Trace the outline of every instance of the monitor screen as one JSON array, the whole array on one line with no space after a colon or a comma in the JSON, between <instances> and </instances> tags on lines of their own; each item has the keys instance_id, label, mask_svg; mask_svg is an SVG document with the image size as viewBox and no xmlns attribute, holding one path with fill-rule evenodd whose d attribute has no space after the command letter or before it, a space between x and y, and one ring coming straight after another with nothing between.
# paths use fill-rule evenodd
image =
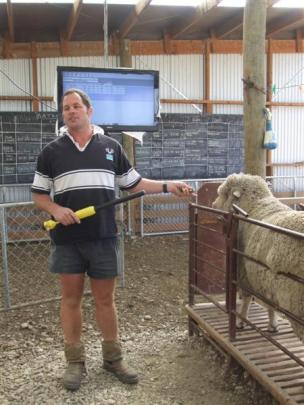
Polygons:
<instances>
[{"instance_id":1,"label":"monitor screen","mask_svg":"<svg viewBox=\"0 0 304 405\"><path fill-rule=\"evenodd\" d=\"M59 116L61 117L61 99L65 91L71 88L77 88L87 93L91 100L93 108L92 122L97 125L101 126L106 132L125 131L157 131L159 108L159 71L137 70L125 68L114 69L74 67L57 67L57 101ZM63 126L62 117L58 123Z\"/></svg>"}]
</instances>

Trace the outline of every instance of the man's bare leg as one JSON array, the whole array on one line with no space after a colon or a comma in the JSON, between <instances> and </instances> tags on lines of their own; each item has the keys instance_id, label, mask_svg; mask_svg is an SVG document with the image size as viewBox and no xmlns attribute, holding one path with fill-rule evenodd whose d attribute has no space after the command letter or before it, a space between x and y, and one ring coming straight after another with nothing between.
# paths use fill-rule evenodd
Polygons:
<instances>
[{"instance_id":1,"label":"man's bare leg","mask_svg":"<svg viewBox=\"0 0 304 405\"><path fill-rule=\"evenodd\" d=\"M63 377L63 384L66 389L74 391L80 387L82 377L85 371L85 355L84 346L81 342L82 320L82 311L81 307L84 285L84 274L65 274L60 276L61 289L62 293L61 308L61 321L65 342L64 347L65 355L67 362L67 367Z\"/></svg>"},{"instance_id":2,"label":"man's bare leg","mask_svg":"<svg viewBox=\"0 0 304 405\"><path fill-rule=\"evenodd\" d=\"M81 306L84 287L84 274L64 274L60 275L61 291L62 295L61 306L61 323L63 331L65 342L72 343L78 343L80 342L82 326L82 313Z\"/></svg>"},{"instance_id":3,"label":"man's bare leg","mask_svg":"<svg viewBox=\"0 0 304 405\"><path fill-rule=\"evenodd\" d=\"M103 341L102 340L103 362L104 368L112 373L121 381L128 384L134 384L138 382L138 377L135 371L126 364L123 360L122 352L119 340L118 331L118 326L117 313L114 299L115 283L115 279L107 279L101 280L91 279L91 285L92 291L96 304L96 317L98 325L102 333Z\"/></svg>"}]
</instances>

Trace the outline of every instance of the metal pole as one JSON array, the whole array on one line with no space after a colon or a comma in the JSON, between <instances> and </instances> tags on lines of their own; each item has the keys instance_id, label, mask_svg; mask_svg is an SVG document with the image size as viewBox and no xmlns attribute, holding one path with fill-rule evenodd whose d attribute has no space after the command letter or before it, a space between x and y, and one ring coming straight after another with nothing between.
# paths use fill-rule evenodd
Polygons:
<instances>
[{"instance_id":1,"label":"metal pole","mask_svg":"<svg viewBox=\"0 0 304 405\"><path fill-rule=\"evenodd\" d=\"M229 301L228 306L229 328L229 337L230 341L235 340L236 336L236 311L237 289L237 256L235 251L237 246L238 220L234 218L235 217L230 213L230 221L231 226L229 232L227 236L229 240L229 256L228 271L229 275L227 281L227 287L229 291L229 296L228 294Z\"/></svg>"},{"instance_id":2,"label":"metal pole","mask_svg":"<svg viewBox=\"0 0 304 405\"><path fill-rule=\"evenodd\" d=\"M104 23L103 27L104 33L104 51L105 67L108 67L109 63L108 62L108 9L107 0L104 0Z\"/></svg>"},{"instance_id":3,"label":"metal pole","mask_svg":"<svg viewBox=\"0 0 304 405\"><path fill-rule=\"evenodd\" d=\"M11 305L10 295L9 288L8 265L7 246L7 231L6 227L5 214L6 210L5 207L1 207L0 214L1 239L2 254L3 270L3 275L4 297L4 301L5 309L10 309Z\"/></svg>"},{"instance_id":4,"label":"metal pole","mask_svg":"<svg viewBox=\"0 0 304 405\"><path fill-rule=\"evenodd\" d=\"M144 212L143 201L143 197L141 197L140 200L140 225L141 237L145 236L144 235Z\"/></svg>"},{"instance_id":5,"label":"metal pole","mask_svg":"<svg viewBox=\"0 0 304 405\"><path fill-rule=\"evenodd\" d=\"M131 206L129 201L128 206L128 234L131 235L132 235L132 228L131 213Z\"/></svg>"}]
</instances>

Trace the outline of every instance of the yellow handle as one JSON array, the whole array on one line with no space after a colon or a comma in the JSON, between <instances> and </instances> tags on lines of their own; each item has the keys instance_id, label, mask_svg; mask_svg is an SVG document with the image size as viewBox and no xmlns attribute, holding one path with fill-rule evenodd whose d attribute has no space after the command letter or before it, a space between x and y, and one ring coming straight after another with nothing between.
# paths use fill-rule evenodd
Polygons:
<instances>
[{"instance_id":1,"label":"yellow handle","mask_svg":"<svg viewBox=\"0 0 304 405\"><path fill-rule=\"evenodd\" d=\"M79 210L75 212L76 216L80 219L83 219L92 216L96 214L96 211L94 206L90 206ZM48 231L54 229L59 222L52 220L48 220L43 223L44 228Z\"/></svg>"}]
</instances>

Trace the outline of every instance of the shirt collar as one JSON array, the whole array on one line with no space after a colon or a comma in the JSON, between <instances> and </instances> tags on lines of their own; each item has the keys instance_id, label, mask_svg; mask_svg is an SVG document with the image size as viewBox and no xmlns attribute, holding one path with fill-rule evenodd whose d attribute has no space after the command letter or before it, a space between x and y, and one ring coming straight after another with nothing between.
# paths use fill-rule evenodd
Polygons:
<instances>
[{"instance_id":1,"label":"shirt collar","mask_svg":"<svg viewBox=\"0 0 304 405\"><path fill-rule=\"evenodd\" d=\"M92 130L92 135L97 134L104 134L104 130L100 127L96 125L92 124L91 126ZM69 133L68 128L67 126L63 126L59 129L58 134L60 136L64 135L66 134L70 136L72 136Z\"/></svg>"},{"instance_id":2,"label":"shirt collar","mask_svg":"<svg viewBox=\"0 0 304 405\"><path fill-rule=\"evenodd\" d=\"M91 125L92 129L92 135L85 145L82 147L78 144L70 133L69 134L68 127L66 126L64 126L59 129L59 136L67 135L71 140L77 148L80 151L84 151L94 135L97 134L104 134L104 130L101 128L95 125Z\"/></svg>"}]
</instances>

